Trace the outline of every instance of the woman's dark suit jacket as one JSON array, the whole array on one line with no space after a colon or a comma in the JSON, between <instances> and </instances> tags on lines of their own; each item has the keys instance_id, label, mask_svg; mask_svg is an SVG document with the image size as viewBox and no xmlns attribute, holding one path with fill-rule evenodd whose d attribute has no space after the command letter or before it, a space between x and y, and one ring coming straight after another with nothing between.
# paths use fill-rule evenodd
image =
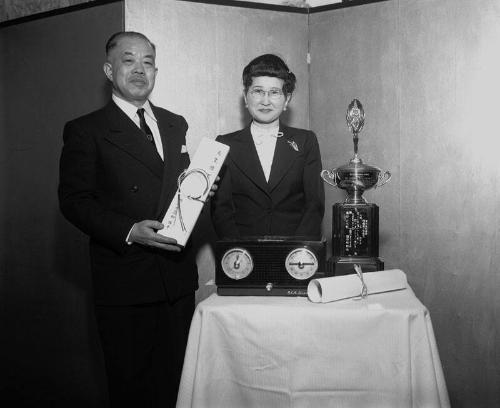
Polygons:
<instances>
[{"instance_id":1,"label":"woman's dark suit jacket","mask_svg":"<svg viewBox=\"0 0 500 408\"><path fill-rule=\"evenodd\" d=\"M218 190L211 202L212 220L219 238L232 238L248 236L305 236L313 238L321 238L321 225L324 212L324 188L320 174L322 166L318 143L315 134L311 131L284 126L280 123L280 130L284 135L277 140L269 181L267 183L250 131L250 126L234 133L218 136L216 140L229 146L230 150L220 174L221 178Z\"/></svg>"},{"instance_id":2,"label":"woman's dark suit jacket","mask_svg":"<svg viewBox=\"0 0 500 408\"><path fill-rule=\"evenodd\" d=\"M177 189L177 177L189 164L189 157L185 149L185 138L187 124L183 117L152 105L161 135L165 161L161 160L153 146L139 129L113 101L103 108L67 123L64 130L64 143L60 163L59 199L62 212L68 220L90 237L90 252L95 302L99 304L115 305L148 303L165 300L175 300L185 295L194 293L198 286L198 278L195 257L188 247L179 253L134 244L129 246L125 241L133 224L146 219L161 220Z\"/></svg>"}]
</instances>

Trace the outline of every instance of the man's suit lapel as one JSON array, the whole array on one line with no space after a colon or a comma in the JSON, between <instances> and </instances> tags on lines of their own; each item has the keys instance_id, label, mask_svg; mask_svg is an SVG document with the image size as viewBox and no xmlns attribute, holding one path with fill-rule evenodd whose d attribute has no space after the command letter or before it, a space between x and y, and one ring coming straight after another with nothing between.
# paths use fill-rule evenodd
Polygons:
<instances>
[{"instance_id":1,"label":"man's suit lapel","mask_svg":"<svg viewBox=\"0 0 500 408\"><path fill-rule=\"evenodd\" d=\"M296 141L294 140L293 135L288 127L280 125L280 130L283 134L283 136L277 138L275 150L268 184L270 192L274 190L282 180L293 163L300 153L299 148Z\"/></svg>"},{"instance_id":2,"label":"man's suit lapel","mask_svg":"<svg viewBox=\"0 0 500 408\"><path fill-rule=\"evenodd\" d=\"M155 150L154 146L150 143L139 128L135 124L112 100L105 109L109 125L109 130L106 139L138 160L151 170L153 174L160 178L163 176L163 163Z\"/></svg>"},{"instance_id":3,"label":"man's suit lapel","mask_svg":"<svg viewBox=\"0 0 500 408\"><path fill-rule=\"evenodd\" d=\"M265 192L268 193L268 185L253 141L250 130L250 126L248 126L235 136L234 143L232 143L230 153L235 165L250 179L260 188Z\"/></svg>"}]
</instances>

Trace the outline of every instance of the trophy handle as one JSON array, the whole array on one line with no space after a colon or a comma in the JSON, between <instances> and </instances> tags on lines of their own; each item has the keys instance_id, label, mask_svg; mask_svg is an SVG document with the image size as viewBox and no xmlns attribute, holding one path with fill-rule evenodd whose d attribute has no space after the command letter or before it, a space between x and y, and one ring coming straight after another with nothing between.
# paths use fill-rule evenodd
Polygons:
<instances>
[{"instance_id":1,"label":"trophy handle","mask_svg":"<svg viewBox=\"0 0 500 408\"><path fill-rule=\"evenodd\" d=\"M322 179L331 186L338 187L338 179L336 169L331 169L333 170L322 170L320 174Z\"/></svg>"},{"instance_id":2,"label":"trophy handle","mask_svg":"<svg viewBox=\"0 0 500 408\"><path fill-rule=\"evenodd\" d=\"M390 172L389 171L385 171L383 174L379 174L378 180L376 186L376 187L380 187L387 183L391 178L392 176Z\"/></svg>"}]
</instances>

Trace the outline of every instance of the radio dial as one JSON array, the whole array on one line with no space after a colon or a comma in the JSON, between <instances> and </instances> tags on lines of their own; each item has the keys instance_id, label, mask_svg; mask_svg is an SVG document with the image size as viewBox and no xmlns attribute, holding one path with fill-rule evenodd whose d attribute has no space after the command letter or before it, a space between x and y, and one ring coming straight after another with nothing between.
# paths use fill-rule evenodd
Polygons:
<instances>
[{"instance_id":1,"label":"radio dial","mask_svg":"<svg viewBox=\"0 0 500 408\"><path fill-rule=\"evenodd\" d=\"M291 251L288 255L285 261L285 267L288 273L294 278L300 280L304 280L309 278L314 275L318 268L318 262L317 258L313 252L306 248L298 248Z\"/></svg>"},{"instance_id":2,"label":"radio dial","mask_svg":"<svg viewBox=\"0 0 500 408\"><path fill-rule=\"evenodd\" d=\"M228 277L235 280L239 280L244 278L248 276L252 271L254 267L253 259L248 251L242 248L232 248L224 253L221 261L221 265L224 272Z\"/></svg>"}]
</instances>

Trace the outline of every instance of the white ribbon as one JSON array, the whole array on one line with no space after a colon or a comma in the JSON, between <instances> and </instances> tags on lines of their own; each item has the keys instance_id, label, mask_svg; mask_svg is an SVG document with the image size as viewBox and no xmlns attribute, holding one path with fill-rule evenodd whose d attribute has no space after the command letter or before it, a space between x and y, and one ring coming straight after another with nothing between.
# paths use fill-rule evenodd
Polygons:
<instances>
[{"instance_id":1,"label":"white ribbon","mask_svg":"<svg viewBox=\"0 0 500 408\"><path fill-rule=\"evenodd\" d=\"M361 291L359 296L353 298L353 300L358 300L363 299L367 296L368 292L368 289L363 277L363 272L361 266L357 264L354 264L354 269L362 284Z\"/></svg>"},{"instance_id":2,"label":"white ribbon","mask_svg":"<svg viewBox=\"0 0 500 408\"><path fill-rule=\"evenodd\" d=\"M177 182L178 187L177 192L177 212L182 231L186 231L186 229L183 220L181 208L181 194L189 199L205 203L205 201L200 198L205 196L210 187L210 177L205 170L198 168L193 168L188 171L184 170L179 176ZM191 183L186 185L185 181L189 178L188 177L194 175L201 175L201 178L199 177L195 180L191 177ZM203 180L200 185L199 180Z\"/></svg>"}]
</instances>

